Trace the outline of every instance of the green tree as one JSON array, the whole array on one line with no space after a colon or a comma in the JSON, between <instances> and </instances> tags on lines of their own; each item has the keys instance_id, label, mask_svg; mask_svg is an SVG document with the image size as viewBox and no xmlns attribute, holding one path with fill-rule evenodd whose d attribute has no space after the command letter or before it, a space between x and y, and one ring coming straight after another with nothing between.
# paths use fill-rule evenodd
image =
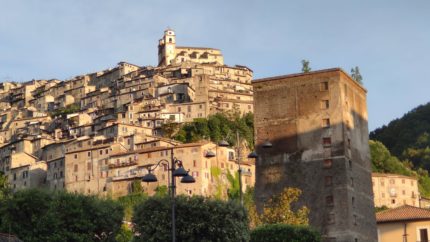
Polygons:
<instances>
[{"instance_id":1,"label":"green tree","mask_svg":"<svg viewBox=\"0 0 430 242\"><path fill-rule=\"evenodd\" d=\"M197 241L226 241L230 241L234 242L239 241L249 241L249 233L247 216L244 208L237 203L211 199L198 196L189 197L185 196L178 196L176 200L176 216L177 240L190 242ZM143 203L137 206L133 220L135 224L135 230L140 234L135 239L138 241L171 241L171 199L168 197L152 197Z\"/></svg>"},{"instance_id":2,"label":"green tree","mask_svg":"<svg viewBox=\"0 0 430 242\"><path fill-rule=\"evenodd\" d=\"M240 191L239 174L240 173L236 172L233 174L232 174L229 169L226 177L229 183L229 187L227 192L228 196L229 199L232 200L238 201L240 198Z\"/></svg>"},{"instance_id":3,"label":"green tree","mask_svg":"<svg viewBox=\"0 0 430 242\"><path fill-rule=\"evenodd\" d=\"M123 224L121 227L120 231L118 233L115 237L115 240L118 242L131 242L133 239L133 232L127 225Z\"/></svg>"},{"instance_id":4,"label":"green tree","mask_svg":"<svg viewBox=\"0 0 430 242\"><path fill-rule=\"evenodd\" d=\"M361 74L358 66L357 66L351 69L351 75L352 79L353 79L359 83L362 84L362 76Z\"/></svg>"},{"instance_id":5,"label":"green tree","mask_svg":"<svg viewBox=\"0 0 430 242\"><path fill-rule=\"evenodd\" d=\"M311 71L311 69L309 65L311 63L307 60L304 59L301 61L302 65L302 71L303 73L307 73Z\"/></svg>"},{"instance_id":6,"label":"green tree","mask_svg":"<svg viewBox=\"0 0 430 242\"><path fill-rule=\"evenodd\" d=\"M7 178L1 170L0 173L0 201L1 201L5 199L11 195L11 189L7 181Z\"/></svg>"},{"instance_id":7,"label":"green tree","mask_svg":"<svg viewBox=\"0 0 430 242\"><path fill-rule=\"evenodd\" d=\"M141 182L140 180L137 180L133 181L131 185L132 191L132 193L136 194L137 193L141 193L145 192L143 190L142 184L141 186Z\"/></svg>"},{"instance_id":8,"label":"green tree","mask_svg":"<svg viewBox=\"0 0 430 242\"><path fill-rule=\"evenodd\" d=\"M12 197L7 199L0 211L1 222L0 231L15 234L24 241L113 241L117 232L119 231L123 217L123 211L121 206L112 200L102 199L92 196L86 196L61 192L51 193L41 190L24 190L16 192Z\"/></svg>"},{"instance_id":9,"label":"green tree","mask_svg":"<svg viewBox=\"0 0 430 242\"><path fill-rule=\"evenodd\" d=\"M118 198L118 202L120 203L124 210L124 220L129 221L131 221L133 214L134 209L136 205L141 203L145 201L148 197L147 193L141 192L143 193L134 193Z\"/></svg>"},{"instance_id":10,"label":"green tree","mask_svg":"<svg viewBox=\"0 0 430 242\"><path fill-rule=\"evenodd\" d=\"M251 232L251 242L284 242L288 241L295 242L320 242L321 238L320 234L315 230L307 226L302 226L282 224L272 224L260 226L255 229Z\"/></svg>"},{"instance_id":11,"label":"green tree","mask_svg":"<svg viewBox=\"0 0 430 242\"><path fill-rule=\"evenodd\" d=\"M155 196L162 197L164 197L168 195L168 187L165 185L160 185L162 186L157 186L155 189Z\"/></svg>"},{"instance_id":12,"label":"green tree","mask_svg":"<svg viewBox=\"0 0 430 242\"><path fill-rule=\"evenodd\" d=\"M230 145L235 146L236 144L236 139L235 135L238 131L243 139L244 138L246 144L249 148L253 147L254 141L253 114L249 113L242 115L239 113L218 113L210 116L207 119L199 118L190 123L183 125L173 138L177 140L186 143L199 141L205 139L209 139L214 142L218 142L223 139L226 139Z\"/></svg>"}]
</instances>

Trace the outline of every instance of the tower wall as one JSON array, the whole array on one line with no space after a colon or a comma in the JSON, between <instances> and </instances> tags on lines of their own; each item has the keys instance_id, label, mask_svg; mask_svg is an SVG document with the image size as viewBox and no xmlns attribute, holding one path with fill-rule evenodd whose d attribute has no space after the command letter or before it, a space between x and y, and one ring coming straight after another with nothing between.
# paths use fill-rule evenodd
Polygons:
<instances>
[{"instance_id":1,"label":"tower wall","mask_svg":"<svg viewBox=\"0 0 430 242\"><path fill-rule=\"evenodd\" d=\"M366 91L339 68L307 73L303 73L257 80L253 81L254 95L254 113L257 151L260 155L256 164L256 198L257 206L260 212L265 201L275 194L279 193L286 187L296 187L302 190L302 195L296 207L307 206L310 210L310 225L318 229L321 233L325 241L376 241L376 226L372 193L370 160L368 140L366 100ZM267 139L274 145L272 149L264 149L260 146Z\"/></svg>"}]
</instances>

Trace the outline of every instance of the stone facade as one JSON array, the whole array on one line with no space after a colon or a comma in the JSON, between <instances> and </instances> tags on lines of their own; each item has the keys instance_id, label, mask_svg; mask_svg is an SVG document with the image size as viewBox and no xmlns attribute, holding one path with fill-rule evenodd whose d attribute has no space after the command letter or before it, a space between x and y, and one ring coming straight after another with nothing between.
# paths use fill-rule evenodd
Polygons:
<instances>
[{"instance_id":1,"label":"stone facade","mask_svg":"<svg viewBox=\"0 0 430 242\"><path fill-rule=\"evenodd\" d=\"M372 191L370 156L369 152L366 101L366 90L339 68L260 79L253 82L254 93L255 125L257 151L260 155L256 164L256 200L259 211L267 199L280 192L286 187L297 187L303 192L297 206L307 206L310 210L310 224L321 232L324 241L376 241L376 227ZM271 149L263 149L261 145L268 139L273 145Z\"/></svg>"},{"instance_id":2,"label":"stone facade","mask_svg":"<svg viewBox=\"0 0 430 242\"><path fill-rule=\"evenodd\" d=\"M100 71L76 76L64 81L55 79L47 80L33 80L22 83L7 82L0 84L0 171L6 175L14 190L32 187L46 187L52 190L64 190L83 193L117 196L127 194L132 182L142 177L130 175L129 168L141 175L153 159L147 159L144 154L151 154L155 158L158 151L174 148L196 156L180 155L184 161L193 160L196 164L185 163L196 173L197 183L192 185L187 194L215 195L212 182L208 182L209 170L215 167L222 169L238 170L233 159L218 164L211 164L203 169L200 163L204 161L205 147L215 144L198 145L192 147L162 137L163 124L192 122L195 118L205 118L218 112L252 112L252 70L244 66L224 66L224 60L220 50L209 48L183 47L176 46L176 37L173 30L166 30L159 44L160 65L156 67L148 66L140 66L125 62L119 62L115 67ZM243 164L244 172L244 184L251 186L254 182L254 164L247 161ZM134 165L115 164L115 158L131 152L139 158ZM178 184L178 193L185 192ZM153 193L152 187L147 187L148 192ZM224 177L223 187L228 185ZM199 151L189 153L195 149Z\"/></svg>"}]
</instances>

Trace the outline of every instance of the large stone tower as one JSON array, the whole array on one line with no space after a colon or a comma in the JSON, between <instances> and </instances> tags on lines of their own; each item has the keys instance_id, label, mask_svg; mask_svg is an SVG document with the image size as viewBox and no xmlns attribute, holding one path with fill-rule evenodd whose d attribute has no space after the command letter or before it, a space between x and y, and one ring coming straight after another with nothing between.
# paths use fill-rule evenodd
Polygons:
<instances>
[{"instance_id":1,"label":"large stone tower","mask_svg":"<svg viewBox=\"0 0 430 242\"><path fill-rule=\"evenodd\" d=\"M377 238L371 179L371 167L369 150L366 99L366 90L340 69L323 70L261 79L253 81L254 97L254 110L257 151L260 155L256 165L256 194L257 206L260 210L265 201L271 196L280 192L286 187L297 187L303 191L298 206L307 206L310 210L310 225L318 229L326 242L376 242ZM261 144L268 140L274 145L270 150L261 148Z\"/></svg>"},{"instance_id":2,"label":"large stone tower","mask_svg":"<svg viewBox=\"0 0 430 242\"><path fill-rule=\"evenodd\" d=\"M158 66L162 66L172 64L173 61L176 55L175 51L176 47L176 39L175 32L171 29L165 29L163 37L159 40L158 49Z\"/></svg>"}]
</instances>

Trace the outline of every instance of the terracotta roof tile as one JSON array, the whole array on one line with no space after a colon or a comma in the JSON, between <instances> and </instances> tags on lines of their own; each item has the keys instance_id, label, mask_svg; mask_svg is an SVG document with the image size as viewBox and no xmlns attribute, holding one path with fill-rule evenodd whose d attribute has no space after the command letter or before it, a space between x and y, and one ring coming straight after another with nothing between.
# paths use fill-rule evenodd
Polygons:
<instances>
[{"instance_id":1,"label":"terracotta roof tile","mask_svg":"<svg viewBox=\"0 0 430 242\"><path fill-rule=\"evenodd\" d=\"M376 217L377 223L382 223L399 221L416 220L430 220L430 210L406 205L400 207L383 211L376 214Z\"/></svg>"}]
</instances>

